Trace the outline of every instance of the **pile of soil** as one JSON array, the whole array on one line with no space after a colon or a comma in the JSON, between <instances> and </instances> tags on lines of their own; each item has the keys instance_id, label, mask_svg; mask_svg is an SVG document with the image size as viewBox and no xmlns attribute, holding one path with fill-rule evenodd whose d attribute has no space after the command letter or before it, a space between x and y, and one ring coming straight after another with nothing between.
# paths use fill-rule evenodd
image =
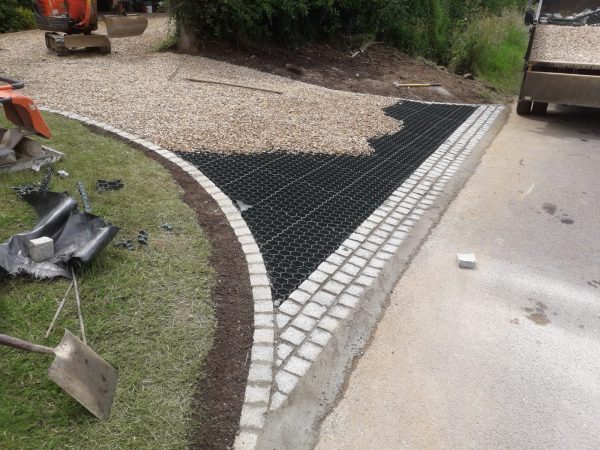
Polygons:
<instances>
[{"instance_id":1,"label":"pile of soil","mask_svg":"<svg viewBox=\"0 0 600 450\"><path fill-rule=\"evenodd\" d=\"M427 60L411 57L394 48L379 44L372 45L363 52L357 54L359 45L345 44L315 44L292 49L270 46L252 49L233 48L222 44L209 43L204 45L201 54L206 57L321 86L328 88L353 92L428 101L468 103L489 103L499 100L492 90L480 81L452 73L445 68ZM393 82L404 84L424 83L440 84L440 87L422 88L397 88Z\"/></svg>"}]
</instances>

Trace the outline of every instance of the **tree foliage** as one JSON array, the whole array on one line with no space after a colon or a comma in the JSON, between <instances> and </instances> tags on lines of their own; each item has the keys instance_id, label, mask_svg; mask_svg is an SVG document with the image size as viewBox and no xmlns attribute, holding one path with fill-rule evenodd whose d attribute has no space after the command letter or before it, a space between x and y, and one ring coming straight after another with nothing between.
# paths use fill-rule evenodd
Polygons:
<instances>
[{"instance_id":1,"label":"tree foliage","mask_svg":"<svg viewBox=\"0 0 600 450\"><path fill-rule=\"evenodd\" d=\"M202 40L224 40L248 46L262 42L274 42L284 44L295 44L327 39L340 34L353 36L357 35L372 36L390 43L403 50L445 62L449 56L450 38L456 28L469 16L482 8L499 15L504 7L523 6L526 0L169 0L169 7L178 24Z\"/></svg>"},{"instance_id":2,"label":"tree foliage","mask_svg":"<svg viewBox=\"0 0 600 450\"><path fill-rule=\"evenodd\" d=\"M32 9L30 0L0 0L0 33L23 30L28 29L35 28L36 24Z\"/></svg>"}]
</instances>

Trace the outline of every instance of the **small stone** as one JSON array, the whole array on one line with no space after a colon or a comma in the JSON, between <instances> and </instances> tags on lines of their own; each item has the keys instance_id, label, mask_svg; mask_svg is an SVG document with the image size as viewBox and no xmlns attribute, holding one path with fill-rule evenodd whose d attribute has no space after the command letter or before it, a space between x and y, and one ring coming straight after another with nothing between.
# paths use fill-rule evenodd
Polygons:
<instances>
[{"instance_id":1,"label":"small stone","mask_svg":"<svg viewBox=\"0 0 600 450\"><path fill-rule=\"evenodd\" d=\"M40 238L29 240L29 258L37 263L45 261L53 257L54 255L54 242L52 238L46 237L40 237Z\"/></svg>"},{"instance_id":2,"label":"small stone","mask_svg":"<svg viewBox=\"0 0 600 450\"><path fill-rule=\"evenodd\" d=\"M457 254L458 264L460 268L471 269L475 269L476 263L476 259L474 254L468 253L459 253Z\"/></svg>"}]
</instances>

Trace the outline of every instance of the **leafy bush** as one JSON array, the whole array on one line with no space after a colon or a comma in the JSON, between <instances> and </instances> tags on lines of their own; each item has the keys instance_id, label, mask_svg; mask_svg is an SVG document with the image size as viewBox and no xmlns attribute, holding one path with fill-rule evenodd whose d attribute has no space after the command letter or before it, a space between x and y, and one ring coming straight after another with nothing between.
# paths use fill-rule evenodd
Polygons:
<instances>
[{"instance_id":1,"label":"leafy bush","mask_svg":"<svg viewBox=\"0 0 600 450\"><path fill-rule=\"evenodd\" d=\"M503 93L514 94L518 88L522 74L523 58L526 50L528 39L527 29L523 25L523 19L520 11L514 8L509 10L505 10L498 16L481 14L468 21L464 21L456 30L452 42L450 68L459 73L471 72L489 83Z\"/></svg>"},{"instance_id":2,"label":"leafy bush","mask_svg":"<svg viewBox=\"0 0 600 450\"><path fill-rule=\"evenodd\" d=\"M498 14L506 6L524 6L526 0L168 0L170 14L175 17L178 24L202 40L225 40L246 46L267 41L283 44L293 44L327 39L338 34L372 36L390 43L405 51L442 62L448 62L450 39L456 27L475 11L482 9Z\"/></svg>"},{"instance_id":3,"label":"leafy bush","mask_svg":"<svg viewBox=\"0 0 600 450\"><path fill-rule=\"evenodd\" d=\"M31 3L27 0L0 0L0 33L36 28L36 21L31 8Z\"/></svg>"}]
</instances>

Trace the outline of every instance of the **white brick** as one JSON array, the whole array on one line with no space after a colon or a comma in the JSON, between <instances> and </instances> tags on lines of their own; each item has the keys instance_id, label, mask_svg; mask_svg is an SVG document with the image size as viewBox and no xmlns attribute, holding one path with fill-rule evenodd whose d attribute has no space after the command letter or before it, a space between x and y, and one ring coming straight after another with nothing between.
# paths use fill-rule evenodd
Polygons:
<instances>
[{"instance_id":1,"label":"white brick","mask_svg":"<svg viewBox=\"0 0 600 450\"><path fill-rule=\"evenodd\" d=\"M274 354L273 356L274 350L272 345L268 345L254 344L252 348L252 354L251 352L253 362L257 361L261 361L269 363L273 363Z\"/></svg>"},{"instance_id":2,"label":"white brick","mask_svg":"<svg viewBox=\"0 0 600 450\"><path fill-rule=\"evenodd\" d=\"M360 257L367 258L367 259L371 257L373 253L379 250L379 245L375 244L371 242L367 242L362 245L361 249L357 250L355 254ZM362 250L366 250L372 253L367 257L360 254L358 253Z\"/></svg>"},{"instance_id":3,"label":"white brick","mask_svg":"<svg viewBox=\"0 0 600 450\"><path fill-rule=\"evenodd\" d=\"M294 348L288 344L284 343L280 343L277 347L277 355L279 359L285 360L290 355Z\"/></svg>"},{"instance_id":4,"label":"white brick","mask_svg":"<svg viewBox=\"0 0 600 450\"><path fill-rule=\"evenodd\" d=\"M356 285L352 285L347 289L347 293L348 293L354 296L358 297L362 296L365 290L363 286Z\"/></svg>"},{"instance_id":5,"label":"white brick","mask_svg":"<svg viewBox=\"0 0 600 450\"><path fill-rule=\"evenodd\" d=\"M284 333L280 335L280 338L286 341L290 342L295 345L299 345L304 339L305 337L305 333L297 329L290 327Z\"/></svg>"},{"instance_id":6,"label":"white brick","mask_svg":"<svg viewBox=\"0 0 600 450\"><path fill-rule=\"evenodd\" d=\"M333 276L333 280L337 281L345 285L350 284L354 278L350 275L346 274L342 272L338 272Z\"/></svg>"},{"instance_id":7,"label":"white brick","mask_svg":"<svg viewBox=\"0 0 600 450\"><path fill-rule=\"evenodd\" d=\"M292 356L285 366L284 365L284 370L288 371L301 377L307 372L310 367L311 363L308 361L295 356Z\"/></svg>"},{"instance_id":8,"label":"white brick","mask_svg":"<svg viewBox=\"0 0 600 450\"><path fill-rule=\"evenodd\" d=\"M45 261L52 258L54 255L54 239L47 237L42 237L38 238L29 240L28 244L29 254L29 258L37 263Z\"/></svg>"},{"instance_id":9,"label":"white brick","mask_svg":"<svg viewBox=\"0 0 600 450\"><path fill-rule=\"evenodd\" d=\"M252 286L269 286L270 284L269 280L266 274L250 274L250 282Z\"/></svg>"},{"instance_id":10,"label":"white brick","mask_svg":"<svg viewBox=\"0 0 600 450\"><path fill-rule=\"evenodd\" d=\"M364 248L359 248L355 253L355 255L361 257L361 258L370 259L373 255L374 254L373 251L368 250Z\"/></svg>"},{"instance_id":11,"label":"white brick","mask_svg":"<svg viewBox=\"0 0 600 450\"><path fill-rule=\"evenodd\" d=\"M292 318L292 317L282 313L277 313L276 316L276 321L278 329L281 330L286 327L289 322Z\"/></svg>"},{"instance_id":12,"label":"white brick","mask_svg":"<svg viewBox=\"0 0 600 450\"><path fill-rule=\"evenodd\" d=\"M321 346L316 345L311 342L306 342L299 348L298 355L307 360L311 361L315 361L322 350Z\"/></svg>"},{"instance_id":13,"label":"white brick","mask_svg":"<svg viewBox=\"0 0 600 450\"><path fill-rule=\"evenodd\" d=\"M255 301L262 300L271 300L271 290L269 286L253 286L252 288L253 296Z\"/></svg>"},{"instance_id":14,"label":"white brick","mask_svg":"<svg viewBox=\"0 0 600 450\"><path fill-rule=\"evenodd\" d=\"M343 320L347 319L350 314L352 311L351 309L340 305L336 305L330 310L329 314L336 318Z\"/></svg>"},{"instance_id":15,"label":"white brick","mask_svg":"<svg viewBox=\"0 0 600 450\"><path fill-rule=\"evenodd\" d=\"M340 322L336 319L328 316L325 316L325 317L321 319L318 325L319 327L324 329L332 333L336 330Z\"/></svg>"},{"instance_id":16,"label":"white brick","mask_svg":"<svg viewBox=\"0 0 600 450\"><path fill-rule=\"evenodd\" d=\"M366 265L367 261L366 259L358 257L359 256L352 256L349 260L348 262L352 264L361 268L365 266L363 265Z\"/></svg>"},{"instance_id":17,"label":"white brick","mask_svg":"<svg viewBox=\"0 0 600 450\"><path fill-rule=\"evenodd\" d=\"M346 306L351 308L355 308L359 303L360 302L360 298L346 293L339 298L339 303Z\"/></svg>"},{"instance_id":18,"label":"white brick","mask_svg":"<svg viewBox=\"0 0 600 450\"><path fill-rule=\"evenodd\" d=\"M325 261L318 266L318 270L323 272L327 274L332 274L337 270L337 266L336 265L329 262Z\"/></svg>"},{"instance_id":19,"label":"white brick","mask_svg":"<svg viewBox=\"0 0 600 450\"><path fill-rule=\"evenodd\" d=\"M254 343L263 343L272 344L274 341L274 330L272 329L258 329L254 331L254 337L253 339Z\"/></svg>"},{"instance_id":20,"label":"white brick","mask_svg":"<svg viewBox=\"0 0 600 450\"><path fill-rule=\"evenodd\" d=\"M398 247L397 245L396 245L387 244L382 247L382 251L394 254L397 251Z\"/></svg>"},{"instance_id":21,"label":"white brick","mask_svg":"<svg viewBox=\"0 0 600 450\"><path fill-rule=\"evenodd\" d=\"M363 270L362 274L373 278L377 278L381 272L379 269L371 267L368 267Z\"/></svg>"},{"instance_id":22,"label":"white brick","mask_svg":"<svg viewBox=\"0 0 600 450\"><path fill-rule=\"evenodd\" d=\"M328 277L328 274L319 270L317 270L311 274L308 279L315 282L320 284L324 282Z\"/></svg>"},{"instance_id":23,"label":"white brick","mask_svg":"<svg viewBox=\"0 0 600 450\"><path fill-rule=\"evenodd\" d=\"M265 421L265 417L267 410L267 406L257 406L245 404L243 408L240 420L240 428L252 428L261 429L264 425Z\"/></svg>"},{"instance_id":24,"label":"white brick","mask_svg":"<svg viewBox=\"0 0 600 450\"><path fill-rule=\"evenodd\" d=\"M365 276L366 275L361 275L361 276L357 278L354 282L363 286L367 287L372 285L374 280L373 278Z\"/></svg>"},{"instance_id":25,"label":"white brick","mask_svg":"<svg viewBox=\"0 0 600 450\"><path fill-rule=\"evenodd\" d=\"M254 253L258 253L260 252L259 248L256 244L252 243L253 244L242 244L242 249L244 253L249 254Z\"/></svg>"},{"instance_id":26,"label":"white brick","mask_svg":"<svg viewBox=\"0 0 600 450\"><path fill-rule=\"evenodd\" d=\"M464 253L466 254L457 254L457 258L458 262L460 268L474 269L476 266L476 258L474 254L468 254Z\"/></svg>"},{"instance_id":27,"label":"white brick","mask_svg":"<svg viewBox=\"0 0 600 450\"><path fill-rule=\"evenodd\" d=\"M274 326L273 319L273 315L271 314L255 314L254 319L254 323L256 328L271 328Z\"/></svg>"},{"instance_id":28,"label":"white brick","mask_svg":"<svg viewBox=\"0 0 600 450\"><path fill-rule=\"evenodd\" d=\"M248 383L255 383L266 382L270 383L272 380L272 366L270 365L256 364L252 363L250 368L248 378Z\"/></svg>"},{"instance_id":29,"label":"white brick","mask_svg":"<svg viewBox=\"0 0 600 450\"><path fill-rule=\"evenodd\" d=\"M339 266L341 264L345 261L345 258L341 256L334 253L327 258L327 261L331 263ZM345 247L343 246L340 248L342 249ZM346 250L341 250L344 251L348 251L348 249Z\"/></svg>"},{"instance_id":30,"label":"white brick","mask_svg":"<svg viewBox=\"0 0 600 450\"><path fill-rule=\"evenodd\" d=\"M268 403L270 399L270 386L265 386L249 385L246 387L245 398L245 402L250 403Z\"/></svg>"},{"instance_id":31,"label":"white brick","mask_svg":"<svg viewBox=\"0 0 600 450\"><path fill-rule=\"evenodd\" d=\"M299 304L289 299L286 301L278 308L280 312L282 312L289 315L294 316L300 311L301 307Z\"/></svg>"},{"instance_id":32,"label":"white brick","mask_svg":"<svg viewBox=\"0 0 600 450\"><path fill-rule=\"evenodd\" d=\"M350 275L355 276L360 272L361 268L353 264L347 263L341 267L341 271Z\"/></svg>"},{"instance_id":33,"label":"white brick","mask_svg":"<svg viewBox=\"0 0 600 450\"><path fill-rule=\"evenodd\" d=\"M323 287L323 289L327 291L337 295L341 293L344 289L345 285L333 280L328 281Z\"/></svg>"},{"instance_id":34,"label":"white brick","mask_svg":"<svg viewBox=\"0 0 600 450\"><path fill-rule=\"evenodd\" d=\"M283 404L287 399L287 395L283 394L280 392L275 392L272 397L271 401L270 410L273 411L281 407Z\"/></svg>"},{"instance_id":35,"label":"white brick","mask_svg":"<svg viewBox=\"0 0 600 450\"><path fill-rule=\"evenodd\" d=\"M291 325L295 327L305 331L309 331L313 329L316 324L316 320L303 314L301 314L292 321Z\"/></svg>"},{"instance_id":36,"label":"white brick","mask_svg":"<svg viewBox=\"0 0 600 450\"><path fill-rule=\"evenodd\" d=\"M272 313L273 311L273 305L272 301L268 300L262 300L258 301L254 301L254 309L255 313Z\"/></svg>"},{"instance_id":37,"label":"white brick","mask_svg":"<svg viewBox=\"0 0 600 450\"><path fill-rule=\"evenodd\" d=\"M312 300L325 306L330 306L335 302L336 298L336 296L329 293L322 291L318 291L312 298Z\"/></svg>"},{"instance_id":38,"label":"white brick","mask_svg":"<svg viewBox=\"0 0 600 450\"><path fill-rule=\"evenodd\" d=\"M302 311L305 315L316 318L319 318L323 316L327 309L323 306L314 302L311 302L306 305Z\"/></svg>"},{"instance_id":39,"label":"white brick","mask_svg":"<svg viewBox=\"0 0 600 450\"><path fill-rule=\"evenodd\" d=\"M292 392L298 382L298 377L290 373L284 371L280 371L275 375L275 380L277 384L278 389L282 392L288 394Z\"/></svg>"},{"instance_id":40,"label":"white brick","mask_svg":"<svg viewBox=\"0 0 600 450\"><path fill-rule=\"evenodd\" d=\"M332 336L332 334L325 330L320 329L316 329L310 334L309 339L310 341L320 345L322 346L326 346Z\"/></svg>"},{"instance_id":41,"label":"white brick","mask_svg":"<svg viewBox=\"0 0 600 450\"><path fill-rule=\"evenodd\" d=\"M368 242L370 242L376 245L381 245L386 241L383 238L373 235L369 237Z\"/></svg>"},{"instance_id":42,"label":"white brick","mask_svg":"<svg viewBox=\"0 0 600 450\"><path fill-rule=\"evenodd\" d=\"M299 287L299 289L311 294L315 292L319 289L320 285L310 280L305 280Z\"/></svg>"},{"instance_id":43,"label":"white brick","mask_svg":"<svg viewBox=\"0 0 600 450\"><path fill-rule=\"evenodd\" d=\"M289 297L289 299L293 300L300 304L305 304L311 297L311 295L303 291L297 290L296 289Z\"/></svg>"}]
</instances>

